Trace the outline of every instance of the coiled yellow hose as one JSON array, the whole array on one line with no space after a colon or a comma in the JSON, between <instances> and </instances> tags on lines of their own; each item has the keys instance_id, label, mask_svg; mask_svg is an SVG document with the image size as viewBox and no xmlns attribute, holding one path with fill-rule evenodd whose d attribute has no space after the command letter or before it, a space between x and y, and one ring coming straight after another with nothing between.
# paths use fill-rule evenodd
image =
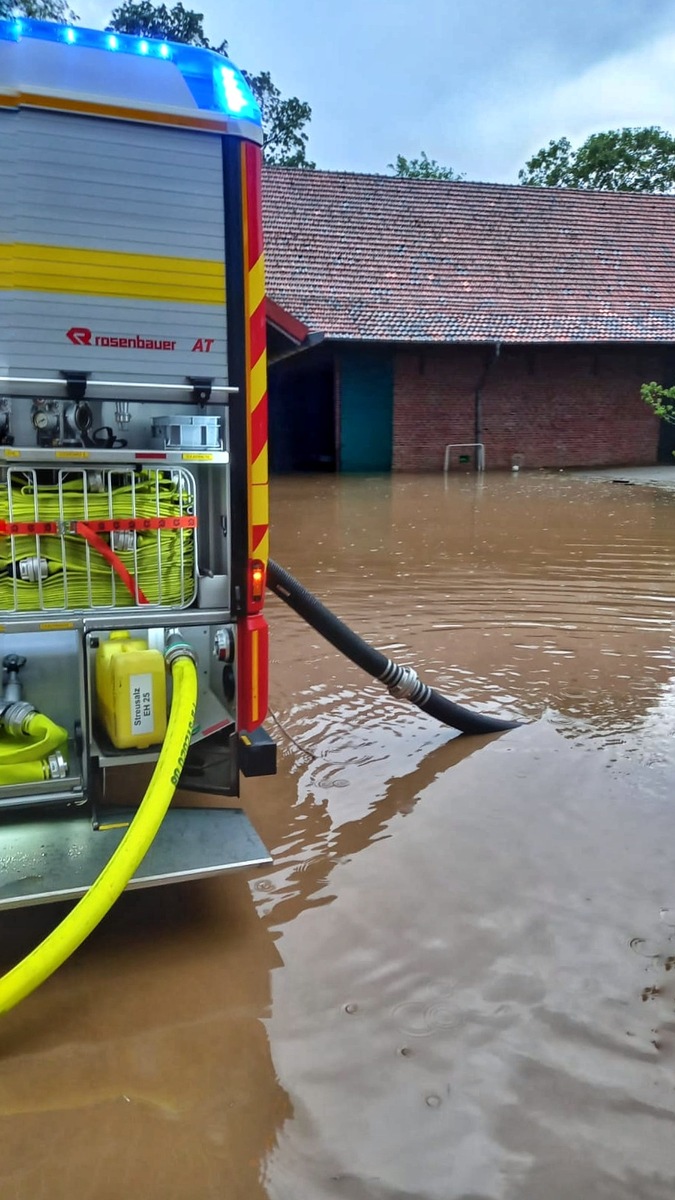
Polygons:
<instances>
[{"instance_id":1,"label":"coiled yellow hose","mask_svg":"<svg viewBox=\"0 0 675 1200\"><path fill-rule=\"evenodd\" d=\"M3 770L6 766L34 762L45 758L55 750L60 748L66 744L68 737L67 731L42 713L36 712L25 723L23 732L13 735L3 731L0 734L0 785L4 784Z\"/></svg>"},{"instance_id":2,"label":"coiled yellow hose","mask_svg":"<svg viewBox=\"0 0 675 1200\"><path fill-rule=\"evenodd\" d=\"M48 761L43 759L39 759L34 761L0 766L0 786L8 786L29 783L43 782L52 778Z\"/></svg>"},{"instance_id":3,"label":"coiled yellow hose","mask_svg":"<svg viewBox=\"0 0 675 1200\"><path fill-rule=\"evenodd\" d=\"M109 566L95 552L88 549L83 538L70 533L62 538L49 533L38 538L25 533L0 538L0 608L28 611L51 608L104 606L125 607L135 602L127 590L114 579ZM160 516L170 518L191 511L192 497L181 485L181 476L168 473L153 477L140 474L134 485L121 484L108 493L85 492L82 479L57 485L41 484L34 490L29 481L0 491L0 519L22 522L63 520L70 521L130 517L133 511L138 518ZM195 538L193 529L137 532L135 550L118 550L117 558L133 575L149 602L175 606L190 598L195 566ZM47 561L48 576L39 584L1 573L19 560L36 556Z\"/></svg>"},{"instance_id":4,"label":"coiled yellow hose","mask_svg":"<svg viewBox=\"0 0 675 1200\"><path fill-rule=\"evenodd\" d=\"M172 653L173 698L166 735L159 758L145 795L129 828L96 881L59 925L25 958L0 979L0 1015L8 1012L55 972L81 944L105 916L131 879L154 840L177 786L190 742L196 712L197 692L197 673L187 647L173 646Z\"/></svg>"}]
</instances>

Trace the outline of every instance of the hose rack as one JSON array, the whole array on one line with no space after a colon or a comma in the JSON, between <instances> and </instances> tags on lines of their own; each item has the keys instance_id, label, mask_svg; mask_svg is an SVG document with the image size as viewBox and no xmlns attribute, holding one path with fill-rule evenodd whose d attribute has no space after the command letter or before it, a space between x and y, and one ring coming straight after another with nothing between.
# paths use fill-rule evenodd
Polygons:
<instances>
[{"instance_id":1,"label":"hose rack","mask_svg":"<svg viewBox=\"0 0 675 1200\"><path fill-rule=\"evenodd\" d=\"M192 471L159 455L161 462L112 461L109 453L104 463L83 466L76 460L66 463L23 464L18 462L5 466L0 481L0 606L6 614L57 612L127 608L131 607L184 608L194 603L197 587L197 525L195 476Z\"/></svg>"}]
</instances>

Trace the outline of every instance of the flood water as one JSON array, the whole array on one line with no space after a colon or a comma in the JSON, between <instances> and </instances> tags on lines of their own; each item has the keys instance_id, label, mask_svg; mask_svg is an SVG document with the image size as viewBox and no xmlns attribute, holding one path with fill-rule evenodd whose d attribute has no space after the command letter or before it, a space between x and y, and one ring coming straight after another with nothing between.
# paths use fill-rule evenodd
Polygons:
<instances>
[{"instance_id":1,"label":"flood water","mask_svg":"<svg viewBox=\"0 0 675 1200\"><path fill-rule=\"evenodd\" d=\"M675 1187L675 640L675 493L541 473L531 476L282 479L272 485L273 555L355 628L441 691L482 711L523 717L523 728L492 738L459 738L406 704L393 701L272 597L268 604L273 650L270 729L280 741L277 778L245 782L244 805L274 857L274 868L249 879L240 876L127 895L75 959L0 1024L0 1197L4 1200L202 1200L672 1200ZM0 959L4 968L33 946L62 909L6 913L0 920Z\"/></svg>"}]
</instances>

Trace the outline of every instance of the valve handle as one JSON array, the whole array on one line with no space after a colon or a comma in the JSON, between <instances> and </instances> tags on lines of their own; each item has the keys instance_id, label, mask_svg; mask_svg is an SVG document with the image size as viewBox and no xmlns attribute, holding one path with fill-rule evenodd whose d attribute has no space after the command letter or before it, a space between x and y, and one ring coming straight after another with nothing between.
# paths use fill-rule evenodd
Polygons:
<instances>
[{"instance_id":1,"label":"valve handle","mask_svg":"<svg viewBox=\"0 0 675 1200\"><path fill-rule=\"evenodd\" d=\"M27 659L23 656L15 654L9 654L4 657L2 661L2 665L5 670L9 672L18 672L26 665Z\"/></svg>"}]
</instances>

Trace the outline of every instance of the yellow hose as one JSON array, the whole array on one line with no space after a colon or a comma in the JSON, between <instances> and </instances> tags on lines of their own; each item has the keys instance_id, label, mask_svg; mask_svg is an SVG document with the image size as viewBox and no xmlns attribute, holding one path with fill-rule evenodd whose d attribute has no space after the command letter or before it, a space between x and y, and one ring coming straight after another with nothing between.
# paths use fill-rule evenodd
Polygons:
<instances>
[{"instance_id":1,"label":"yellow hose","mask_svg":"<svg viewBox=\"0 0 675 1200\"><path fill-rule=\"evenodd\" d=\"M67 731L52 721L42 713L35 712L25 724L24 731L14 735L5 733L0 734L0 769L6 765L32 762L46 758L50 753L66 744L68 737Z\"/></svg>"},{"instance_id":2,"label":"yellow hose","mask_svg":"<svg viewBox=\"0 0 675 1200\"><path fill-rule=\"evenodd\" d=\"M27 611L67 607L126 606L134 604L133 596L112 574L110 568L98 554L88 549L83 537L74 534L34 536L27 533L0 537L0 609ZM27 476L23 483L15 472L13 485L0 492L0 519L24 524L39 521L91 521L124 518L178 517L192 513L193 500L184 473L156 472L134 476L134 483L116 486L99 493L87 492L83 477L56 485L40 484L35 490ZM193 578L196 541L194 529L168 529L136 534L134 549L117 551L118 560L132 573L140 589L152 604L183 605L190 592L189 580ZM48 576L39 583L17 578L6 570L21 559L38 557L47 562Z\"/></svg>"},{"instance_id":3,"label":"yellow hose","mask_svg":"<svg viewBox=\"0 0 675 1200\"><path fill-rule=\"evenodd\" d=\"M7 786L35 782L42 782L51 778L48 761L41 759L31 762L24 762L8 765L0 764L0 786Z\"/></svg>"},{"instance_id":4,"label":"yellow hose","mask_svg":"<svg viewBox=\"0 0 675 1200\"><path fill-rule=\"evenodd\" d=\"M8 1012L55 972L82 943L107 913L128 884L154 840L175 791L189 746L195 717L197 696L197 675L193 661L184 653L172 663L173 697L166 735L159 758L145 795L129 828L96 881L59 925L25 958L0 979L0 1015ZM180 654L180 648L174 647L173 654Z\"/></svg>"}]
</instances>

